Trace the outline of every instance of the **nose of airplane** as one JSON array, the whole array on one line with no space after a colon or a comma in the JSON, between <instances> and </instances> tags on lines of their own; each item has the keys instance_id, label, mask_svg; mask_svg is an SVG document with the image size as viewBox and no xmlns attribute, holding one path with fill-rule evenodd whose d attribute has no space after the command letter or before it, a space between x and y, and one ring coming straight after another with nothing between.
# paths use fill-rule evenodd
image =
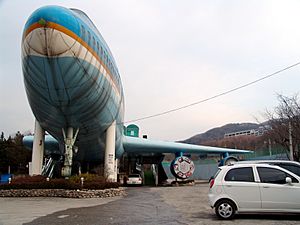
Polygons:
<instances>
[{"instance_id":1,"label":"nose of airplane","mask_svg":"<svg viewBox=\"0 0 300 225\"><path fill-rule=\"evenodd\" d=\"M57 6L46 6L36 10L29 18L25 26L23 40L23 49L26 55L31 54L37 54L51 57L55 56L59 56L69 51L76 41L76 32L78 32L78 24L75 17L69 9L63 7Z\"/></svg>"}]
</instances>

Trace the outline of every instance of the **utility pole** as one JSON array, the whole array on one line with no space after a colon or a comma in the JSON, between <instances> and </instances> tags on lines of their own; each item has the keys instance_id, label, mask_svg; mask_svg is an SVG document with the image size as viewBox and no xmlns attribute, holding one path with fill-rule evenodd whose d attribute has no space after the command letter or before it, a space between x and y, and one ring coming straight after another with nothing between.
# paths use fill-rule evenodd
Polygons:
<instances>
[{"instance_id":1,"label":"utility pole","mask_svg":"<svg viewBox=\"0 0 300 225\"><path fill-rule=\"evenodd\" d=\"M292 126L290 121L289 124L289 144L290 156L290 160L293 161L294 159L293 154L293 150L292 135Z\"/></svg>"},{"instance_id":2,"label":"utility pole","mask_svg":"<svg viewBox=\"0 0 300 225\"><path fill-rule=\"evenodd\" d=\"M271 140L269 137L268 141L269 155L270 156L272 156L272 149L271 144Z\"/></svg>"}]
</instances>

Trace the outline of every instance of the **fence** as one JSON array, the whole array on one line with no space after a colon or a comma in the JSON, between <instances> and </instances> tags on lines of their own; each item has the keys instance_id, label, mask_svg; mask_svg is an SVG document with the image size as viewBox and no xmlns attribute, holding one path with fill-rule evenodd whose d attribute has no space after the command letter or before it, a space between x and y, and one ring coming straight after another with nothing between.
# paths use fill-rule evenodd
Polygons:
<instances>
[{"instance_id":1,"label":"fence","mask_svg":"<svg viewBox=\"0 0 300 225\"><path fill-rule=\"evenodd\" d=\"M289 160L288 156L288 152L283 148L278 147L276 148L272 148L271 150L267 149L261 149L257 150L252 153L237 156L242 160ZM216 173L216 172L218 168L218 159L217 157L214 159L200 159L196 161L196 159L194 162L195 166L195 170L193 175L192 175L190 179L199 180L207 180ZM174 178L170 170L170 162L163 162L162 164L165 171L169 179L174 179Z\"/></svg>"}]
</instances>

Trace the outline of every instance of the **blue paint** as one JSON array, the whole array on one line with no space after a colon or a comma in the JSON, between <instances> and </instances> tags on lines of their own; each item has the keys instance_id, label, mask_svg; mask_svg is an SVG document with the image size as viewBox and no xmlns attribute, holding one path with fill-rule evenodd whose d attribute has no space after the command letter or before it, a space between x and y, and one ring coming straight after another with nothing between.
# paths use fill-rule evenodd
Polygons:
<instances>
[{"instance_id":1,"label":"blue paint","mask_svg":"<svg viewBox=\"0 0 300 225\"><path fill-rule=\"evenodd\" d=\"M69 9L59 6L44 6L34 11L30 17L28 19L25 25L24 30L25 31L33 24L38 22L40 19L44 19L47 22L53 22L63 26L70 30L79 36L80 36L80 27L75 16L74 15Z\"/></svg>"},{"instance_id":2,"label":"blue paint","mask_svg":"<svg viewBox=\"0 0 300 225\"><path fill-rule=\"evenodd\" d=\"M115 61L109 48L102 36L95 26L85 13L79 10L75 9L69 9L64 7L58 6L44 6L34 11L27 21L24 28L24 32L33 24L37 23L41 18L47 22L53 22L62 26L76 34L80 38L88 44L90 48L94 50L102 60L106 66L110 69L111 73L115 75L115 81L119 89L121 89L121 84L119 74ZM104 49L103 50L103 54L101 54L100 48ZM103 59L106 57L109 59L107 60ZM111 62L112 66L108 63Z\"/></svg>"}]
</instances>

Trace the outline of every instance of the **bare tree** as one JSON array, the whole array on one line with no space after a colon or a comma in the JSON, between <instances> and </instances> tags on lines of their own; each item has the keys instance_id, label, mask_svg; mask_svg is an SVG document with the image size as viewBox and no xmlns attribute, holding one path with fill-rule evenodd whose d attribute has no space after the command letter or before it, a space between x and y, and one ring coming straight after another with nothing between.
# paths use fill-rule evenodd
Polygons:
<instances>
[{"instance_id":1,"label":"bare tree","mask_svg":"<svg viewBox=\"0 0 300 225\"><path fill-rule=\"evenodd\" d=\"M283 146L289 151L289 124L291 125L292 131L291 131L293 143L294 155L295 160L299 161L298 147L300 143L300 103L298 99L298 94L291 97L284 96L282 95L278 95L279 105L275 107L273 111L267 110L265 114L266 119L270 122L268 124L273 128L266 134L271 141Z\"/></svg>"}]
</instances>

